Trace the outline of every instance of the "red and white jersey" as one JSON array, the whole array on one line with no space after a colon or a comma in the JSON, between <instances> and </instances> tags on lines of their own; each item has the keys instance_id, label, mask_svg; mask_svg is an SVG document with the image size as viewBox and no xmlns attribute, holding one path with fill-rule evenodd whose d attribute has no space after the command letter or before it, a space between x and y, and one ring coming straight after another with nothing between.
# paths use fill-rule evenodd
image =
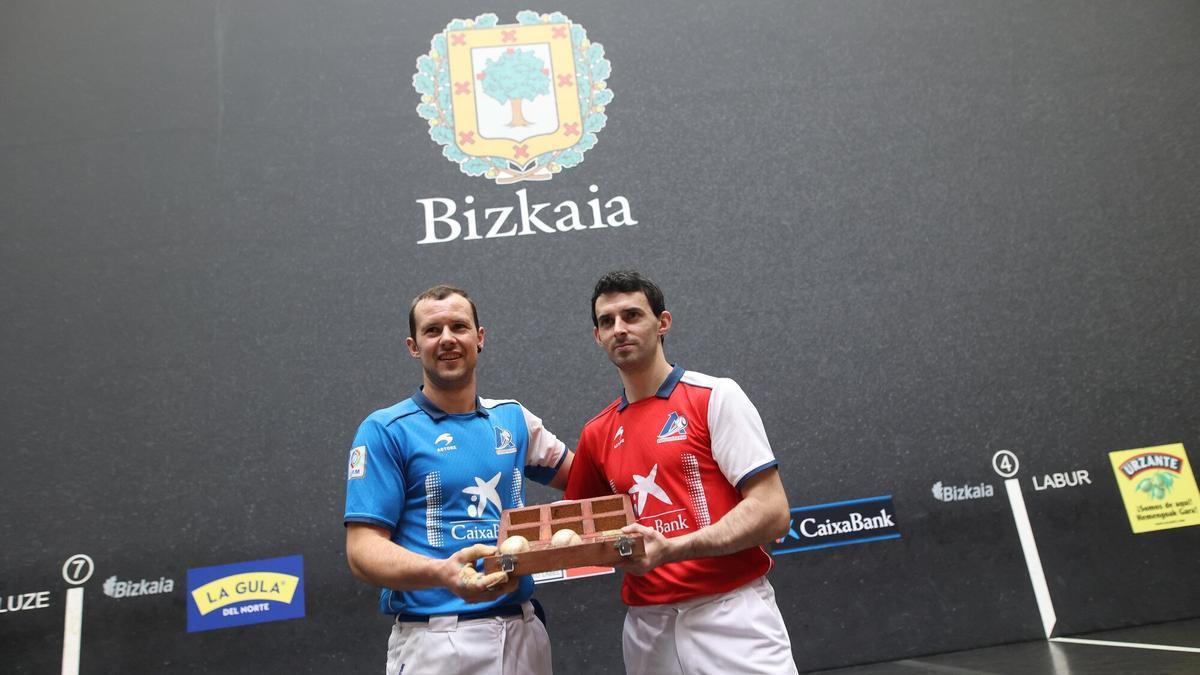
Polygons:
<instances>
[{"instance_id":1,"label":"red and white jersey","mask_svg":"<svg viewBox=\"0 0 1200 675\"><path fill-rule=\"evenodd\" d=\"M654 396L630 404L623 395L584 426L565 493L566 499L579 499L618 493L629 493L638 522L672 538L714 524L743 499L738 488L752 475L777 465L757 410L734 380L713 377L675 367ZM628 606L673 603L701 596L727 592L765 574L773 564L770 556L760 545L733 554L663 564L644 576L625 575L621 597Z\"/></svg>"}]
</instances>

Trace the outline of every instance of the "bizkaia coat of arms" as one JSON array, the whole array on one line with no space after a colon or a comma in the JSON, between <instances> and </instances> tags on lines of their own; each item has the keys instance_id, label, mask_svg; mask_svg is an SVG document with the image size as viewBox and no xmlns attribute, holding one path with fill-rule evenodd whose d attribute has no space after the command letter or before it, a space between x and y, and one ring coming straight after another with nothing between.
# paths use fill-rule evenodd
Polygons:
<instances>
[{"instance_id":1,"label":"bizkaia coat of arms","mask_svg":"<svg viewBox=\"0 0 1200 675\"><path fill-rule=\"evenodd\" d=\"M583 162L585 152L593 147L607 120L604 109L614 98L605 81L612 69L600 44L588 41L585 30L560 13L542 14L524 10L516 15L517 24L499 25L496 14L483 14L472 20L455 20L432 39L429 53L418 58L412 84L422 98L416 112L430 124L430 136L443 147L443 155L470 176L484 176L500 184L552 179L553 174Z\"/></svg>"}]
</instances>

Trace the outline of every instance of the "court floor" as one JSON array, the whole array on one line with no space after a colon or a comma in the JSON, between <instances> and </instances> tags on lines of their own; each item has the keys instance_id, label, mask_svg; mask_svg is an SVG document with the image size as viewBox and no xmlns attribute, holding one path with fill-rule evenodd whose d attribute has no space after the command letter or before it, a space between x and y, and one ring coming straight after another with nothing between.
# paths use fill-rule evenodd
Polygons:
<instances>
[{"instance_id":1,"label":"court floor","mask_svg":"<svg viewBox=\"0 0 1200 675\"><path fill-rule=\"evenodd\" d=\"M1200 675L1200 618L1073 636L1056 637L1051 640L1020 643L830 670L812 671L826 675L914 675L918 673L972 675Z\"/></svg>"}]
</instances>

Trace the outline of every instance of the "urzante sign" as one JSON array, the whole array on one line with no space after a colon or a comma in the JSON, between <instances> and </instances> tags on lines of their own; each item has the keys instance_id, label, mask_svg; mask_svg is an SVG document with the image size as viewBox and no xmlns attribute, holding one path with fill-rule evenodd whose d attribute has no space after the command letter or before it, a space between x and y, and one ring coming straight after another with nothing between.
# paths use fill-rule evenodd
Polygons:
<instances>
[{"instance_id":1,"label":"urzante sign","mask_svg":"<svg viewBox=\"0 0 1200 675\"><path fill-rule=\"evenodd\" d=\"M1109 455L1113 470L1127 513L1132 530L1136 534L1196 525L1200 525L1200 494L1183 443L1112 452Z\"/></svg>"}]
</instances>

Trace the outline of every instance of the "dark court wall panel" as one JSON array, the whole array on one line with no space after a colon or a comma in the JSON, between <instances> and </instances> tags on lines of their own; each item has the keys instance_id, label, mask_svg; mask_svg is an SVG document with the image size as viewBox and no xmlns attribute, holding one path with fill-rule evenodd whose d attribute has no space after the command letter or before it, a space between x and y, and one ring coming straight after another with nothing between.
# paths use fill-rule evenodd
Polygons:
<instances>
[{"instance_id":1,"label":"dark court wall panel","mask_svg":"<svg viewBox=\"0 0 1200 675\"><path fill-rule=\"evenodd\" d=\"M591 3L572 0L538 11L559 12L587 36L569 34L576 73L562 90L587 99L577 118L529 102L529 119L555 128L501 142L483 119L470 138L441 121L466 118L438 79L436 38L456 19L518 23L518 3L259 2L9 2L0 12L0 311L3 469L0 473L0 660L7 672L59 671L70 598L82 599L79 672L369 672L383 667L388 626L373 590L350 577L342 527L346 453L363 416L411 395L421 375L404 350L409 299L435 282L457 283L472 292L488 335L479 370L482 396L519 399L571 445L584 422L620 393L619 379L592 339L587 303L595 278L612 268L640 268L662 285L675 320L666 354L689 369L736 379L760 409L795 515L770 573L801 669L816 669L1192 617L1200 613L1194 573L1200 529L1184 525L1134 534L1129 514L1196 507L1182 471L1160 498L1117 476L1110 453L1162 446L1186 460L1200 451L1197 399L1200 179L1198 6L1193 3L1071 2L905 2ZM622 611L617 574L540 584L559 672L619 672ZM273 601L302 617L201 631L188 629L202 569L302 555L303 603ZM843 501L887 512L889 538L822 548L816 530ZM465 152L483 141L509 158L480 169ZM1023 532L1036 544L1041 566L1030 573ZM531 486L527 502L555 500L555 492Z\"/></svg>"}]
</instances>

